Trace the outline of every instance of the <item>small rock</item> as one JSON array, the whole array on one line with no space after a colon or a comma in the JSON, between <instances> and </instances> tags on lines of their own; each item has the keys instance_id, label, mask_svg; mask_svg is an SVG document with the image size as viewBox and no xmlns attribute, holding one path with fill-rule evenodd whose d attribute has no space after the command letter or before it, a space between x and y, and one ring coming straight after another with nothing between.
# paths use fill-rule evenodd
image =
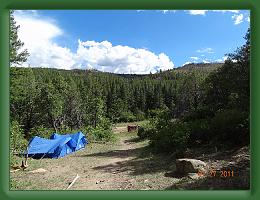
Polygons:
<instances>
[{"instance_id":1,"label":"small rock","mask_svg":"<svg viewBox=\"0 0 260 200\"><path fill-rule=\"evenodd\" d=\"M184 159L176 159L176 171L181 174L194 173L198 173L200 171L205 171L205 169L207 165L206 163L200 160L192 159L182 158Z\"/></svg>"}]
</instances>

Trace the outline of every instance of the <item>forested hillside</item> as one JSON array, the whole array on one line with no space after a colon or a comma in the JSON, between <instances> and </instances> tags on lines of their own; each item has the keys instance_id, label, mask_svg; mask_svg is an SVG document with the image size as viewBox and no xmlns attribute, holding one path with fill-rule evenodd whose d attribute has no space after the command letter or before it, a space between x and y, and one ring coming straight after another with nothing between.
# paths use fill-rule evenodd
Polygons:
<instances>
[{"instance_id":1,"label":"forested hillside","mask_svg":"<svg viewBox=\"0 0 260 200\"><path fill-rule=\"evenodd\" d=\"M70 71L53 69L39 68L26 68L10 67L11 86L10 89L11 111L11 121L16 121L20 124L27 139L40 128L51 128L56 131L79 129L89 126L95 127L100 126L106 126L110 122L125 122L143 120L148 118L157 110L168 109L172 111L171 114L176 117L181 116L183 113L196 108L200 97L203 91L199 86L209 72L195 68L206 64L201 64L190 70L172 70L149 75L124 75L101 72L93 70L74 70ZM206 66L210 68L211 64ZM184 65L183 69L187 68Z\"/></svg>"}]
</instances>

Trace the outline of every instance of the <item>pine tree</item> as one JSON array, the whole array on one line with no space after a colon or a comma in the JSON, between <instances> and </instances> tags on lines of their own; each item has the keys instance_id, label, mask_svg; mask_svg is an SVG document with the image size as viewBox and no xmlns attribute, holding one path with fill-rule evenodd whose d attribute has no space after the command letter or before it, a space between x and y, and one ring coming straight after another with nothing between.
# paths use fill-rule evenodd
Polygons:
<instances>
[{"instance_id":1,"label":"pine tree","mask_svg":"<svg viewBox=\"0 0 260 200\"><path fill-rule=\"evenodd\" d=\"M15 24L17 23L15 21L14 19L13 12L12 10L10 13L10 63L12 64L16 64L20 65L22 63L26 61L29 55L27 49L22 50L21 48L22 48L24 44L18 37L18 30L20 26Z\"/></svg>"}]
</instances>

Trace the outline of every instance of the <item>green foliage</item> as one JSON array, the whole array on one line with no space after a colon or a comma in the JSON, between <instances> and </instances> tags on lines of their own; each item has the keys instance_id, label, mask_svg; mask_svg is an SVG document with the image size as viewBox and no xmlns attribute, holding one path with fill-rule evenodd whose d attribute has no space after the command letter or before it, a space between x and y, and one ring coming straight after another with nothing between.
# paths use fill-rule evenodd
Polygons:
<instances>
[{"instance_id":1,"label":"green foliage","mask_svg":"<svg viewBox=\"0 0 260 200\"><path fill-rule=\"evenodd\" d=\"M17 121L12 121L10 125L10 164L13 165L18 164L19 159L15 155L15 154L19 154L24 153L25 149L26 151L27 142L24 138L23 136L21 127Z\"/></svg>"},{"instance_id":2,"label":"green foliage","mask_svg":"<svg viewBox=\"0 0 260 200\"><path fill-rule=\"evenodd\" d=\"M179 120L175 120L171 118L170 111L166 109L164 110L153 110L150 114L153 118L150 119L150 122L143 125L139 127L138 132L138 136L142 139L148 138L150 140L150 144L153 149L158 152L167 152L165 153L174 152L182 152L186 148L190 135L191 130L188 123Z\"/></svg>"},{"instance_id":3,"label":"green foliage","mask_svg":"<svg viewBox=\"0 0 260 200\"><path fill-rule=\"evenodd\" d=\"M199 143L200 144L204 142L205 143L207 143L208 142L210 138L209 133L210 133L209 120L207 119L195 119L193 120L188 122L189 127L191 131L190 133L189 144L191 145L195 145Z\"/></svg>"},{"instance_id":4,"label":"green foliage","mask_svg":"<svg viewBox=\"0 0 260 200\"><path fill-rule=\"evenodd\" d=\"M136 121L142 121L146 119L145 113L141 111L137 111L135 114L135 117Z\"/></svg>"},{"instance_id":5,"label":"green foliage","mask_svg":"<svg viewBox=\"0 0 260 200\"><path fill-rule=\"evenodd\" d=\"M152 137L156 130L156 129L154 124L150 122L148 122L138 127L138 131L137 134L140 139L148 139Z\"/></svg>"},{"instance_id":6,"label":"green foliage","mask_svg":"<svg viewBox=\"0 0 260 200\"><path fill-rule=\"evenodd\" d=\"M247 113L240 110L237 110L234 109L230 110L224 110L217 113L216 113L215 117L212 118L210 125L210 132L209 132L214 142L215 141L222 141L222 143L237 145L246 144L249 142L249 134L248 136L249 126L248 122L249 117Z\"/></svg>"},{"instance_id":7,"label":"green foliage","mask_svg":"<svg viewBox=\"0 0 260 200\"><path fill-rule=\"evenodd\" d=\"M13 121L12 123L11 121L10 132L10 147L13 151L17 151L19 152L25 150L27 143L27 142L24 138L22 134L22 131L21 127L17 121Z\"/></svg>"},{"instance_id":8,"label":"green foliage","mask_svg":"<svg viewBox=\"0 0 260 200\"><path fill-rule=\"evenodd\" d=\"M93 141L106 141L104 142L112 141L116 138L115 137L111 129L106 129L102 127L98 126L96 128L90 127L88 129L87 133L88 133L87 137L90 142Z\"/></svg>"},{"instance_id":9,"label":"green foliage","mask_svg":"<svg viewBox=\"0 0 260 200\"><path fill-rule=\"evenodd\" d=\"M14 21L13 11L10 11L10 63L13 64L20 64L26 61L29 54L27 50L26 49L22 50L22 48L24 44L18 37L18 30L20 26L17 26L15 20Z\"/></svg>"},{"instance_id":10,"label":"green foliage","mask_svg":"<svg viewBox=\"0 0 260 200\"><path fill-rule=\"evenodd\" d=\"M167 152L165 153L174 152L180 153L182 152L186 149L190 134L190 129L187 123L178 121L169 121L165 127L165 123L163 126L160 126L160 123L158 124L159 128L157 126L157 131L152 136L150 140L151 142L151 146L158 152Z\"/></svg>"},{"instance_id":11,"label":"green foliage","mask_svg":"<svg viewBox=\"0 0 260 200\"><path fill-rule=\"evenodd\" d=\"M38 137L48 138L46 139L50 138L50 137L53 133L54 132L53 129L47 128L42 125L32 128L29 135L31 136L29 137L40 136Z\"/></svg>"},{"instance_id":12,"label":"green foliage","mask_svg":"<svg viewBox=\"0 0 260 200\"><path fill-rule=\"evenodd\" d=\"M128 111L123 111L120 116L119 121L120 122L132 122L136 121L136 118L132 112Z\"/></svg>"}]
</instances>

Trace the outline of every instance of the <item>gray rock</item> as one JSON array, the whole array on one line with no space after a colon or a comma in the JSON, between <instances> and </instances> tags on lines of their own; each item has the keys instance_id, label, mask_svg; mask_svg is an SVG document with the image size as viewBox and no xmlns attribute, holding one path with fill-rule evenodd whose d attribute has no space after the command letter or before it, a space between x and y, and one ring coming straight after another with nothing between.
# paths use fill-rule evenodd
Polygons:
<instances>
[{"instance_id":1,"label":"gray rock","mask_svg":"<svg viewBox=\"0 0 260 200\"><path fill-rule=\"evenodd\" d=\"M194 173L198 173L200 171L205 171L206 169L207 164L204 162L200 160L194 159L182 158L184 159L176 159L176 171L181 174Z\"/></svg>"}]
</instances>

